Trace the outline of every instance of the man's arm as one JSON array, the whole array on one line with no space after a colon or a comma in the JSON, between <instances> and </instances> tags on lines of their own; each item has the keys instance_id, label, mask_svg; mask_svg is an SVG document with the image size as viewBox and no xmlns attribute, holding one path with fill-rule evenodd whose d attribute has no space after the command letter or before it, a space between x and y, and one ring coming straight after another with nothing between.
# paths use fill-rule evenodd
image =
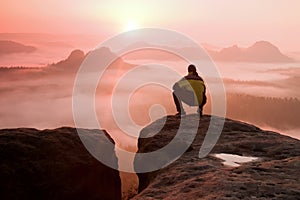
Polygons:
<instances>
[{"instance_id":1,"label":"man's arm","mask_svg":"<svg viewBox=\"0 0 300 200\"><path fill-rule=\"evenodd\" d=\"M183 77L183 78L176 82L173 86L173 90L176 91L174 90L178 90L182 89L183 86L182 86L185 81L187 81L185 77Z\"/></svg>"},{"instance_id":2,"label":"man's arm","mask_svg":"<svg viewBox=\"0 0 300 200\"><path fill-rule=\"evenodd\" d=\"M173 90L176 91L174 90L179 90L180 88L178 82L177 82L173 85Z\"/></svg>"}]
</instances>

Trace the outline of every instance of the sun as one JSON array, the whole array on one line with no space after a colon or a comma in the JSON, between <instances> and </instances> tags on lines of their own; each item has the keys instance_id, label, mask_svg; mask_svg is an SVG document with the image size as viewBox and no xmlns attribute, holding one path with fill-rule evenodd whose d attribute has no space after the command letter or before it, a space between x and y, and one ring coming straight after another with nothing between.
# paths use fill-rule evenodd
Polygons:
<instances>
[{"instance_id":1,"label":"sun","mask_svg":"<svg viewBox=\"0 0 300 200\"><path fill-rule=\"evenodd\" d=\"M136 22L132 20L131 20L127 22L124 28L125 31L130 31L138 28L138 26Z\"/></svg>"}]
</instances>

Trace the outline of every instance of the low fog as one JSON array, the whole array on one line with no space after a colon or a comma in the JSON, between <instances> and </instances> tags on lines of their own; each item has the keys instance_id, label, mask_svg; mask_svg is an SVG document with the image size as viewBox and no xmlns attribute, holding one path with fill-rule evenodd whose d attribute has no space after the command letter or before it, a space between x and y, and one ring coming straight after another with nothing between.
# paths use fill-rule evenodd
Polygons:
<instances>
[{"instance_id":1,"label":"low fog","mask_svg":"<svg viewBox=\"0 0 300 200\"><path fill-rule=\"evenodd\" d=\"M54 128L62 126L74 126L72 111L72 93L76 73L85 56L82 51L76 50L67 58L55 64L48 65L42 68L0 68L0 91L1 97L0 128L6 128L29 127L41 129ZM277 64L272 67L268 66L264 68L257 64L255 68L249 69L249 65L241 63L232 63L228 64L217 63L221 74L224 78L227 98L227 117L255 124L261 127L279 131L300 138L294 131L300 128L300 111L299 90L300 68L295 64L289 66ZM130 114L135 124L141 127L166 114L170 115L176 113L171 92L167 87L171 87L178 77L152 71L150 63L148 68L144 68L143 74L135 79L142 80L152 76L170 85L164 87L154 84L146 85L136 90L128 100L127 96L129 85L134 84L136 80L125 82L116 90L118 79L134 68L137 64L128 64L129 60L119 59L110 66L101 80L96 92L95 103L97 115L102 127L110 132L119 145L131 146L131 138L123 135L114 122L111 111L111 96L114 95L122 101L128 101ZM171 62L164 64L177 69L182 76L186 73L187 62L177 63ZM210 113L210 93L208 89L208 103L205 109L205 115ZM248 80L241 79L245 74L249 73ZM188 112L196 112L195 108L187 108ZM238 68L239 74L230 72ZM202 77L207 81L214 77ZM261 74L257 80L255 74ZM164 109L158 106L152 105L161 105Z\"/></svg>"}]
</instances>

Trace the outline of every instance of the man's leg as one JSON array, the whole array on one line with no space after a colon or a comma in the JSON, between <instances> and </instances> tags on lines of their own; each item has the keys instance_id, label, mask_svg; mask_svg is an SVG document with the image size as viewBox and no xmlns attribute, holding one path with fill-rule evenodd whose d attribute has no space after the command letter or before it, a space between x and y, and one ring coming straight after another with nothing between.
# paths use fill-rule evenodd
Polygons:
<instances>
[{"instance_id":1,"label":"man's leg","mask_svg":"<svg viewBox=\"0 0 300 200\"><path fill-rule=\"evenodd\" d=\"M181 100L179 99L178 98L175 93L176 92L173 92L173 96L174 102L175 103L177 112L181 114L185 114L185 112L183 108Z\"/></svg>"},{"instance_id":2,"label":"man's leg","mask_svg":"<svg viewBox=\"0 0 300 200\"><path fill-rule=\"evenodd\" d=\"M198 109L198 111L197 111L200 117L204 116L203 115L203 106L199 106Z\"/></svg>"},{"instance_id":3,"label":"man's leg","mask_svg":"<svg viewBox=\"0 0 300 200\"><path fill-rule=\"evenodd\" d=\"M201 118L203 115L203 108L206 103L207 100L205 95L204 93L204 97L202 102L201 105L198 106L198 113Z\"/></svg>"}]
</instances>

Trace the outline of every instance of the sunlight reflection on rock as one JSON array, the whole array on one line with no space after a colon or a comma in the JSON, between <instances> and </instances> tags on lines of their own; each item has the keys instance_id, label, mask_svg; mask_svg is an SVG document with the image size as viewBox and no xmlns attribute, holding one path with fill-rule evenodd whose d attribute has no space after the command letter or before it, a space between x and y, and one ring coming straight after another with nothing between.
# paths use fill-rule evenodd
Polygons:
<instances>
[{"instance_id":1,"label":"sunlight reflection on rock","mask_svg":"<svg viewBox=\"0 0 300 200\"><path fill-rule=\"evenodd\" d=\"M225 165L233 167L238 167L243 163L250 162L254 161L258 159L257 157L252 157L242 156L231 154L221 153L219 154L214 154L215 157L219 158L224 161L222 163Z\"/></svg>"}]
</instances>

